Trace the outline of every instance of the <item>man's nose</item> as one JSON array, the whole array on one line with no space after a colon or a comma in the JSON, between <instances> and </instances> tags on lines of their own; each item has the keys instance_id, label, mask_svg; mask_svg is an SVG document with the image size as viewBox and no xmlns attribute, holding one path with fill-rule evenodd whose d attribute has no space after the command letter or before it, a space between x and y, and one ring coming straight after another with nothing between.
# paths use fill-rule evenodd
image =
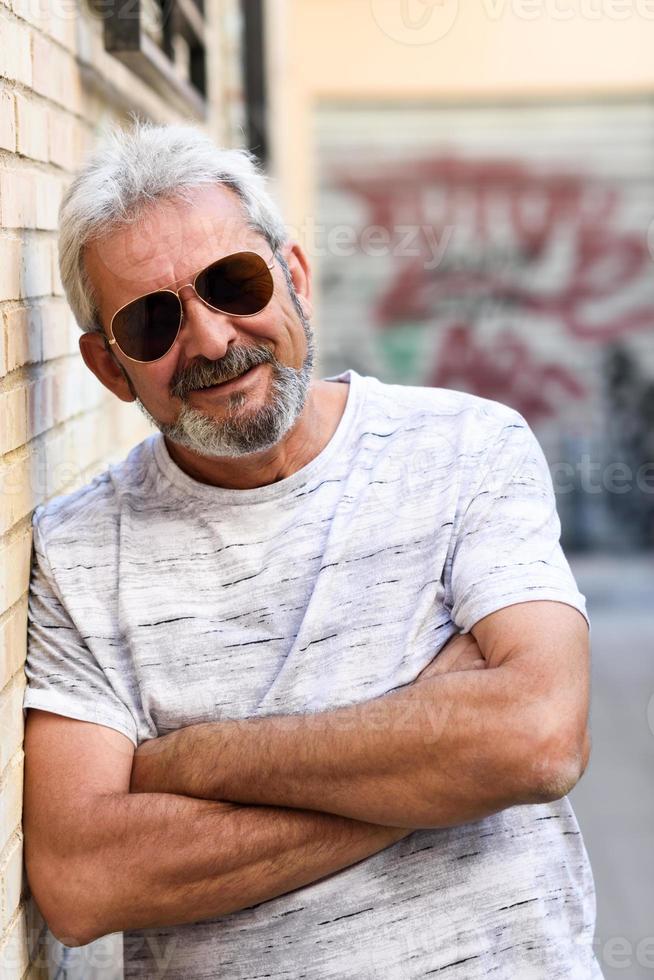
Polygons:
<instances>
[{"instance_id":1,"label":"man's nose","mask_svg":"<svg viewBox=\"0 0 654 980\"><path fill-rule=\"evenodd\" d=\"M227 315L208 308L197 295L191 286L185 286L178 292L183 308L183 319L180 335L180 341L183 347L185 360L189 362L200 355L210 360L219 360L224 356L230 343L239 336L231 318Z\"/></svg>"}]
</instances>

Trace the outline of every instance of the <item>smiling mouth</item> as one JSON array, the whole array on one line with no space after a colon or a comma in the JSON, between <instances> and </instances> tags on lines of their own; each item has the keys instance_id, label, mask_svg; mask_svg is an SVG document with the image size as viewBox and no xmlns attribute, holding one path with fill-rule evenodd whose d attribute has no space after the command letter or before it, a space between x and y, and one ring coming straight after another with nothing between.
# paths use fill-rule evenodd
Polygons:
<instances>
[{"instance_id":1,"label":"smiling mouth","mask_svg":"<svg viewBox=\"0 0 654 980\"><path fill-rule=\"evenodd\" d=\"M252 372L259 365L255 365L239 374L226 378L221 381L208 385L199 388L193 389L193 392L209 391L215 389L217 389L230 383L246 376Z\"/></svg>"},{"instance_id":2,"label":"smiling mouth","mask_svg":"<svg viewBox=\"0 0 654 980\"><path fill-rule=\"evenodd\" d=\"M194 391L200 391L209 390L213 388L219 387L239 377L241 377L244 375L236 375L229 378L226 378L219 382L217 382L194 389Z\"/></svg>"},{"instance_id":3,"label":"smiling mouth","mask_svg":"<svg viewBox=\"0 0 654 980\"><path fill-rule=\"evenodd\" d=\"M206 390L211 388L218 387L231 381L235 380L240 377L242 377L252 369L250 368L244 372L224 378L220 381L214 382L208 385L203 386L193 390Z\"/></svg>"}]
</instances>

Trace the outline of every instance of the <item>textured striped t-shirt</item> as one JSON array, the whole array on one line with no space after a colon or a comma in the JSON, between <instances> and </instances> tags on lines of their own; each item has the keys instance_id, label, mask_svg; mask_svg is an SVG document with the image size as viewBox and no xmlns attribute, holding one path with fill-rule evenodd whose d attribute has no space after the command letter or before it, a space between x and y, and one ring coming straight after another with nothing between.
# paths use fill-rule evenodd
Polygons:
<instances>
[{"instance_id":1,"label":"textured striped t-shirt","mask_svg":"<svg viewBox=\"0 0 654 980\"><path fill-rule=\"evenodd\" d=\"M332 439L310 463L277 484L235 491L196 482L173 462L157 432L84 488L37 509L34 520L35 559L30 594L26 705L117 729L135 743L199 722L326 709L369 700L412 681L450 637L501 607L530 600L555 600L586 611L563 553L551 479L542 451L522 416L500 403L451 390L387 385L351 371L331 381L350 384L346 408ZM514 807L482 820L453 828L422 830L341 872L273 900L210 921L124 933L125 978L252 980L256 978L390 980L434 976L455 980L547 980L600 978L592 950L595 910L592 875L575 816L566 798L551 804Z\"/></svg>"}]
</instances>

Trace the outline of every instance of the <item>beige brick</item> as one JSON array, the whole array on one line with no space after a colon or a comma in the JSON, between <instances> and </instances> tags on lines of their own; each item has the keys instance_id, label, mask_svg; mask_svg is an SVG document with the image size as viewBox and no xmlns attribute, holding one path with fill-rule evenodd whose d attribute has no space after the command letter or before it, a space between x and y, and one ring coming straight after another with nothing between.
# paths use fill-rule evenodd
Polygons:
<instances>
[{"instance_id":1,"label":"beige brick","mask_svg":"<svg viewBox=\"0 0 654 980\"><path fill-rule=\"evenodd\" d=\"M50 17L49 0L11 0L12 9L16 16L41 32L47 32L49 28Z\"/></svg>"},{"instance_id":2,"label":"beige brick","mask_svg":"<svg viewBox=\"0 0 654 980\"><path fill-rule=\"evenodd\" d=\"M32 228L36 226L36 205L35 194L38 176L25 171L14 171L8 170L0 173L0 211L3 228Z\"/></svg>"},{"instance_id":3,"label":"beige brick","mask_svg":"<svg viewBox=\"0 0 654 980\"><path fill-rule=\"evenodd\" d=\"M61 281L58 258L58 249L57 242L56 240L52 242L51 253L51 262L52 292L54 296L64 296L64 289Z\"/></svg>"},{"instance_id":4,"label":"beige brick","mask_svg":"<svg viewBox=\"0 0 654 980\"><path fill-rule=\"evenodd\" d=\"M39 173L34 181L36 200L35 227L46 230L56 230L58 226L58 211L62 193L62 185L60 180L56 177L46 174Z\"/></svg>"},{"instance_id":5,"label":"beige brick","mask_svg":"<svg viewBox=\"0 0 654 980\"><path fill-rule=\"evenodd\" d=\"M63 110L51 107L48 114L48 155L50 162L66 170L73 170L77 165L79 159L76 144L76 120Z\"/></svg>"},{"instance_id":6,"label":"beige brick","mask_svg":"<svg viewBox=\"0 0 654 980\"><path fill-rule=\"evenodd\" d=\"M55 423L62 422L85 410L87 406L84 397L84 393L80 388L77 381L78 373L72 369L70 362L62 362L53 378L52 385L53 411Z\"/></svg>"},{"instance_id":7,"label":"beige brick","mask_svg":"<svg viewBox=\"0 0 654 980\"><path fill-rule=\"evenodd\" d=\"M20 284L21 280L21 241L16 238L0 238L0 301L19 299L21 294Z\"/></svg>"},{"instance_id":8,"label":"beige brick","mask_svg":"<svg viewBox=\"0 0 654 980\"><path fill-rule=\"evenodd\" d=\"M21 257L21 278L20 293L22 298L31 298L50 295L52 290L51 243L48 237L32 235L26 235L22 244Z\"/></svg>"},{"instance_id":9,"label":"beige brick","mask_svg":"<svg viewBox=\"0 0 654 980\"><path fill-rule=\"evenodd\" d=\"M36 453L19 450L0 460L0 535L12 528L17 522L26 517L43 498L44 494L38 492L39 459ZM0 664L0 686L9 678L4 675L4 665ZM0 657L2 654L2 631L0 627Z\"/></svg>"},{"instance_id":10,"label":"beige brick","mask_svg":"<svg viewBox=\"0 0 654 980\"><path fill-rule=\"evenodd\" d=\"M4 611L17 602L28 589L30 570L31 548L31 530L25 530L16 534L7 541L0 543L0 557L2 564L0 571L0 611Z\"/></svg>"},{"instance_id":11,"label":"beige brick","mask_svg":"<svg viewBox=\"0 0 654 980\"><path fill-rule=\"evenodd\" d=\"M17 834L9 843L4 853L0 858L0 929L4 932L18 908L23 890L23 857L22 836Z\"/></svg>"},{"instance_id":12,"label":"beige brick","mask_svg":"<svg viewBox=\"0 0 654 980\"><path fill-rule=\"evenodd\" d=\"M48 433L38 440L39 445L43 447L44 459L44 467L43 471L46 485L45 494L47 499L60 493L59 473L55 472L60 462L65 459L65 442L66 434L61 428Z\"/></svg>"},{"instance_id":13,"label":"beige brick","mask_svg":"<svg viewBox=\"0 0 654 980\"><path fill-rule=\"evenodd\" d=\"M32 31L32 34L36 33L52 35L53 29L52 19L57 0L12 0L12 8L15 14L29 23L37 31Z\"/></svg>"},{"instance_id":14,"label":"beige brick","mask_svg":"<svg viewBox=\"0 0 654 980\"><path fill-rule=\"evenodd\" d=\"M21 978L29 967L26 924L24 915L19 915L12 924L7 934L2 940L0 947L0 980L10 980L10 978Z\"/></svg>"},{"instance_id":15,"label":"beige brick","mask_svg":"<svg viewBox=\"0 0 654 980\"><path fill-rule=\"evenodd\" d=\"M47 107L32 98L27 97L17 92L15 97L16 101L16 142L18 154L40 161L48 161L48 118Z\"/></svg>"},{"instance_id":16,"label":"beige brick","mask_svg":"<svg viewBox=\"0 0 654 980\"><path fill-rule=\"evenodd\" d=\"M4 771L10 760L23 743L24 731L24 725L22 707L23 694L26 684L26 679L24 671L20 670L0 693L0 733L1 737L0 746L0 771Z\"/></svg>"},{"instance_id":17,"label":"beige brick","mask_svg":"<svg viewBox=\"0 0 654 980\"><path fill-rule=\"evenodd\" d=\"M0 850L4 849L12 835L19 829L21 823L22 807L23 785L24 755L22 750L20 750L0 778ZM1 968L2 962L0 958L0 978L2 975Z\"/></svg>"},{"instance_id":18,"label":"beige brick","mask_svg":"<svg viewBox=\"0 0 654 980\"><path fill-rule=\"evenodd\" d=\"M59 422L63 421L75 413L69 411L70 401L75 399L77 393L73 390L67 390L69 385L74 389L74 376L69 374L66 364L57 365L55 372L50 374L48 379L49 383L42 396L45 410L51 413L52 421L48 428ZM83 410L81 405L79 411Z\"/></svg>"},{"instance_id":19,"label":"beige brick","mask_svg":"<svg viewBox=\"0 0 654 980\"><path fill-rule=\"evenodd\" d=\"M50 17L48 30L52 37L71 52L75 52L76 48L77 25L79 20L79 0L49 0L50 12Z\"/></svg>"},{"instance_id":20,"label":"beige brick","mask_svg":"<svg viewBox=\"0 0 654 980\"><path fill-rule=\"evenodd\" d=\"M28 363L33 363L41 361L41 310L37 307L19 307L15 309L6 311L4 315L6 334L6 352L7 370L12 371Z\"/></svg>"},{"instance_id":21,"label":"beige brick","mask_svg":"<svg viewBox=\"0 0 654 980\"><path fill-rule=\"evenodd\" d=\"M89 370L80 358L67 363L66 369L58 372L54 380L54 389L53 394L55 422L60 422L75 416L83 412L91 411L104 401L106 390Z\"/></svg>"},{"instance_id":22,"label":"beige brick","mask_svg":"<svg viewBox=\"0 0 654 980\"><path fill-rule=\"evenodd\" d=\"M68 307L61 299L56 298L41 303L42 341L42 355L44 361L68 355L79 353L78 339L80 332Z\"/></svg>"},{"instance_id":23,"label":"beige brick","mask_svg":"<svg viewBox=\"0 0 654 980\"><path fill-rule=\"evenodd\" d=\"M84 160L90 155L94 148L96 140L95 130L90 126L84 126L80 125L77 128L76 150L78 161Z\"/></svg>"},{"instance_id":24,"label":"beige brick","mask_svg":"<svg viewBox=\"0 0 654 980\"><path fill-rule=\"evenodd\" d=\"M26 657L27 609L27 598L23 597L8 613L0 626L0 683L3 687L22 665Z\"/></svg>"},{"instance_id":25,"label":"beige brick","mask_svg":"<svg viewBox=\"0 0 654 980\"><path fill-rule=\"evenodd\" d=\"M0 11L0 34L2 38L0 65L0 75L7 78L21 83L29 87L32 83L32 68L30 54L30 32L27 26L11 20Z\"/></svg>"},{"instance_id":26,"label":"beige brick","mask_svg":"<svg viewBox=\"0 0 654 980\"><path fill-rule=\"evenodd\" d=\"M29 381L26 389L27 399L27 421L28 439L31 439L55 425L55 390L56 378L52 373Z\"/></svg>"},{"instance_id":27,"label":"beige brick","mask_svg":"<svg viewBox=\"0 0 654 980\"><path fill-rule=\"evenodd\" d=\"M57 85L55 77L55 63L56 53L54 47L45 36L38 34L32 34L32 87L38 94L54 99Z\"/></svg>"},{"instance_id":28,"label":"beige brick","mask_svg":"<svg viewBox=\"0 0 654 980\"><path fill-rule=\"evenodd\" d=\"M95 461L101 459L116 447L106 412L91 408L87 414L70 420L66 427L44 432L30 443L28 448L23 447L0 461L0 536L29 516L34 508L79 478L80 473ZM20 638L23 624L14 622L15 613L12 609L4 628L7 633L3 640L2 616L0 619L0 685L4 684L15 671L17 661L10 656L10 645L22 642ZM133 440L133 433L127 431L119 440L127 445Z\"/></svg>"},{"instance_id":29,"label":"beige brick","mask_svg":"<svg viewBox=\"0 0 654 980\"><path fill-rule=\"evenodd\" d=\"M33 79L32 84L35 91L48 98L74 113L80 112L82 104L81 80L75 59L72 54L59 47L49 39L39 34L34 34L32 40L32 65Z\"/></svg>"},{"instance_id":30,"label":"beige brick","mask_svg":"<svg viewBox=\"0 0 654 980\"><path fill-rule=\"evenodd\" d=\"M0 148L14 152L16 148L16 137L15 114L14 98L13 93L7 90L0 90Z\"/></svg>"},{"instance_id":31,"label":"beige brick","mask_svg":"<svg viewBox=\"0 0 654 980\"><path fill-rule=\"evenodd\" d=\"M79 425L87 421L88 415L72 420L65 428L48 435L46 446L46 495L48 499L67 490L72 485L80 486L89 481L81 481L81 475L88 464L102 458L102 451L98 444L98 433L101 433L100 420L94 419L96 425L93 429ZM88 437L85 443L82 436Z\"/></svg>"},{"instance_id":32,"label":"beige brick","mask_svg":"<svg viewBox=\"0 0 654 980\"><path fill-rule=\"evenodd\" d=\"M18 386L0 393L0 456L26 443L27 430L26 395L24 387Z\"/></svg>"}]
</instances>

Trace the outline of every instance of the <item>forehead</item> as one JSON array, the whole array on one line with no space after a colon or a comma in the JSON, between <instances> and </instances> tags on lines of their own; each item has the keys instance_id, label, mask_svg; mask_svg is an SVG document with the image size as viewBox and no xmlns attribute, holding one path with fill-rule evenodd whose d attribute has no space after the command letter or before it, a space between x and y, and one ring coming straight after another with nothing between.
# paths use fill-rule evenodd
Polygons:
<instances>
[{"instance_id":1,"label":"forehead","mask_svg":"<svg viewBox=\"0 0 654 980\"><path fill-rule=\"evenodd\" d=\"M135 222L115 228L90 242L84 253L85 267L99 301L101 312L113 311L143 293L176 283L225 254L248 248L263 253L265 246L262 236L249 227L242 202L234 191L219 184L188 191L187 200L168 199L156 202L144 210Z\"/></svg>"}]
</instances>

